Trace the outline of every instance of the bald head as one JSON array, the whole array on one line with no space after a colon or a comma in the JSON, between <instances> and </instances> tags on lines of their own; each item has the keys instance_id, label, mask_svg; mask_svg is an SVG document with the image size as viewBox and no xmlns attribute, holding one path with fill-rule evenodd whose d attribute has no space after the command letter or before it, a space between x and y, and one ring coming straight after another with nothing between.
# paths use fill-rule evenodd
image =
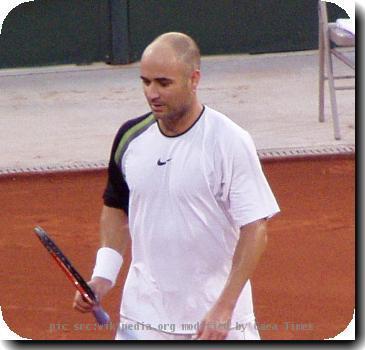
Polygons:
<instances>
[{"instance_id":1,"label":"bald head","mask_svg":"<svg viewBox=\"0 0 365 350\"><path fill-rule=\"evenodd\" d=\"M198 47L194 40L186 34L175 32L171 32L163 34L158 37L149 45L147 47L143 53L142 60L145 56L156 54L160 55L164 53L169 53L175 59L186 64L190 71L199 70L200 68L200 52Z\"/></svg>"}]
</instances>

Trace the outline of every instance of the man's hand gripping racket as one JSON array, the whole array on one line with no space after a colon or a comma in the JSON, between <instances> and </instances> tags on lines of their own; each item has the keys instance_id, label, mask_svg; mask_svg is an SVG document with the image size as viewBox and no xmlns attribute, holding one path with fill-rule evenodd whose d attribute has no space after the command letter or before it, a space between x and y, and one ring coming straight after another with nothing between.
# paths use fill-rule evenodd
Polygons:
<instances>
[{"instance_id":1,"label":"man's hand gripping racket","mask_svg":"<svg viewBox=\"0 0 365 350\"><path fill-rule=\"evenodd\" d=\"M108 314L104 311L100 304L96 295L90 287L73 266L72 264L49 236L45 230L38 226L34 230L39 239L65 273L69 279L78 290L85 301L92 305L92 312L95 318L100 325L104 325L110 323L110 318Z\"/></svg>"}]
</instances>

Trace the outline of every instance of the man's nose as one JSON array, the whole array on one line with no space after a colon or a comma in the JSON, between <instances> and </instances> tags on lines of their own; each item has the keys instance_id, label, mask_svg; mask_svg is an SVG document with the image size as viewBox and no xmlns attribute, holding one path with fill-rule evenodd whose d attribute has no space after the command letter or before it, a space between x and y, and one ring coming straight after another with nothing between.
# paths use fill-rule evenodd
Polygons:
<instances>
[{"instance_id":1,"label":"man's nose","mask_svg":"<svg viewBox=\"0 0 365 350\"><path fill-rule=\"evenodd\" d=\"M159 93L158 89L155 84L151 84L147 87L146 88L146 95L148 99L152 101L158 98L159 98Z\"/></svg>"}]
</instances>

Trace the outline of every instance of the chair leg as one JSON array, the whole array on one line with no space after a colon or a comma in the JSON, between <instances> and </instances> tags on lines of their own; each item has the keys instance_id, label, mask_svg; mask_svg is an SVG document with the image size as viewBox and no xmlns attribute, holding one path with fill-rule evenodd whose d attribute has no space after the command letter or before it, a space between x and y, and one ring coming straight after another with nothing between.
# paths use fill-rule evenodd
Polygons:
<instances>
[{"instance_id":1,"label":"chair leg","mask_svg":"<svg viewBox=\"0 0 365 350\"><path fill-rule=\"evenodd\" d=\"M341 136L339 120L337 105L336 95L334 82L333 71L333 64L330 49L329 47L326 51L327 60L328 81L331 103L331 108L334 130L334 135L336 140L340 140Z\"/></svg>"},{"instance_id":2,"label":"chair leg","mask_svg":"<svg viewBox=\"0 0 365 350\"><path fill-rule=\"evenodd\" d=\"M325 79L324 74L325 76L324 67L324 41L323 30L323 26L320 22L319 29L319 122L323 122L325 121L324 108L324 85Z\"/></svg>"}]
</instances>

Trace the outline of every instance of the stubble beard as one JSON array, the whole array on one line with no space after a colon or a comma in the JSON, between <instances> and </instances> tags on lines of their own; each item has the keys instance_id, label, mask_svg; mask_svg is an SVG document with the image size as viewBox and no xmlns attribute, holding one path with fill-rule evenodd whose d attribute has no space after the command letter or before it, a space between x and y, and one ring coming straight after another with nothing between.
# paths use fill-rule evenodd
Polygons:
<instances>
[{"instance_id":1,"label":"stubble beard","mask_svg":"<svg viewBox=\"0 0 365 350\"><path fill-rule=\"evenodd\" d=\"M176 132L176 130L180 122L181 122L186 118L188 117L190 109L191 109L190 105L185 105L183 106L177 110L168 112L164 115L160 116L155 116L158 121L163 124L164 127L168 130L172 132Z\"/></svg>"}]
</instances>

